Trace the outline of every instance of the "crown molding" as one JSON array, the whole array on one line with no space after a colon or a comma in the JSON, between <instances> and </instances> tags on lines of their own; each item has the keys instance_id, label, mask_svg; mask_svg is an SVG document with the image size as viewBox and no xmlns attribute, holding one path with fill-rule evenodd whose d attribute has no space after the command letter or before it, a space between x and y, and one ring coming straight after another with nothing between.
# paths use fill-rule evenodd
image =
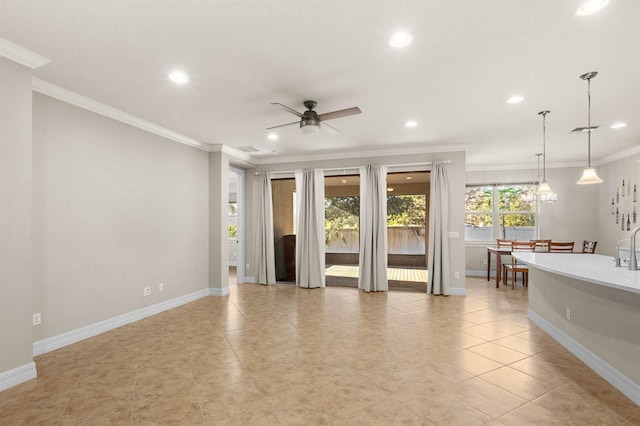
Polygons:
<instances>
[{"instance_id":1,"label":"crown molding","mask_svg":"<svg viewBox=\"0 0 640 426\"><path fill-rule=\"evenodd\" d=\"M43 80L34 77L32 84L33 91L49 96L64 102L93 112L140 129L177 142L206 151L210 150L207 144L168 129L115 108Z\"/></svg>"},{"instance_id":2,"label":"crown molding","mask_svg":"<svg viewBox=\"0 0 640 426\"><path fill-rule=\"evenodd\" d=\"M222 144L212 144L208 146L208 152L221 152L231 156L233 161L229 161L234 164L239 164L246 167L255 167L255 163L252 157L247 153L238 149Z\"/></svg>"},{"instance_id":3,"label":"crown molding","mask_svg":"<svg viewBox=\"0 0 640 426\"><path fill-rule=\"evenodd\" d=\"M51 61L47 58L0 37L0 56L12 61L20 64L32 69L40 68Z\"/></svg>"},{"instance_id":4,"label":"crown molding","mask_svg":"<svg viewBox=\"0 0 640 426\"><path fill-rule=\"evenodd\" d=\"M604 157L595 163L596 166L602 165L628 157L633 155L640 154L640 145L637 145L622 151Z\"/></svg>"},{"instance_id":5,"label":"crown molding","mask_svg":"<svg viewBox=\"0 0 640 426\"><path fill-rule=\"evenodd\" d=\"M529 164L520 164L498 165L494 166L476 165L471 165L467 164L465 171L470 172L500 171L525 170L536 170L536 167ZM580 162L565 162L563 163L555 163L546 165L546 169L567 168L577 168L584 167L584 163Z\"/></svg>"},{"instance_id":6,"label":"crown molding","mask_svg":"<svg viewBox=\"0 0 640 426\"><path fill-rule=\"evenodd\" d=\"M345 159L369 157L383 157L397 155L410 155L447 152L462 151L466 151L472 144L453 144L451 145L429 145L417 147L397 148L390 148L371 150L336 151L290 156L267 158L253 158L253 162L258 165L298 162L310 161L327 160Z\"/></svg>"}]
</instances>

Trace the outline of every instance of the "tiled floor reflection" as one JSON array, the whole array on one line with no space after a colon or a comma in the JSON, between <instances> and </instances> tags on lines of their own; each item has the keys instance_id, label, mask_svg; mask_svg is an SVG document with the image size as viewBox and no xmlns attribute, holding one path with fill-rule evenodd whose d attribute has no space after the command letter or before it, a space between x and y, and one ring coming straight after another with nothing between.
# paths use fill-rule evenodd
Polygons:
<instances>
[{"instance_id":1,"label":"tiled floor reflection","mask_svg":"<svg viewBox=\"0 0 640 426\"><path fill-rule=\"evenodd\" d=\"M527 289L497 288L482 279L467 279L467 297L431 297L415 292L363 293L354 288L299 289L291 285L262 286L253 284L233 285L230 297L209 297L36 358L39 378L0 393L0 424L5 425L199 424L222 425L356 424L377 425L413 424L472 425L585 424L640 425L640 409L526 319Z\"/></svg>"}]
</instances>

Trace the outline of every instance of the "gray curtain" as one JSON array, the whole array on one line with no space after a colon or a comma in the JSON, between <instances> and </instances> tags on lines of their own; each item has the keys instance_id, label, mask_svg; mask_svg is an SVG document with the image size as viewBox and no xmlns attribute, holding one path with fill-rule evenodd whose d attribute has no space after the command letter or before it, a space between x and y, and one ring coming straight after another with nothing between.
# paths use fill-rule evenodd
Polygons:
<instances>
[{"instance_id":1,"label":"gray curtain","mask_svg":"<svg viewBox=\"0 0 640 426\"><path fill-rule=\"evenodd\" d=\"M428 265L428 293L439 295L449 295L451 284L449 263L450 259L448 233L448 223L449 195L447 171L446 165L441 162L434 162L431 171L429 222Z\"/></svg>"},{"instance_id":2,"label":"gray curtain","mask_svg":"<svg viewBox=\"0 0 640 426\"><path fill-rule=\"evenodd\" d=\"M358 287L366 292L375 291L388 291L387 268L387 217L386 213L387 203L386 178L386 167L377 165L370 165L360 168L360 219L359 276Z\"/></svg>"},{"instance_id":3,"label":"gray curtain","mask_svg":"<svg viewBox=\"0 0 640 426\"><path fill-rule=\"evenodd\" d=\"M324 170L314 169L312 170L299 170L295 171L296 185L296 219L297 226L296 233L296 284L301 287L308 288L325 287L325 252L324 209Z\"/></svg>"},{"instance_id":4,"label":"gray curtain","mask_svg":"<svg viewBox=\"0 0 640 426\"><path fill-rule=\"evenodd\" d=\"M275 269L273 212L272 199L272 191L270 174L267 172L259 176L257 195L257 207L255 239L255 256L254 263L256 266L256 282L264 284L276 284Z\"/></svg>"}]
</instances>

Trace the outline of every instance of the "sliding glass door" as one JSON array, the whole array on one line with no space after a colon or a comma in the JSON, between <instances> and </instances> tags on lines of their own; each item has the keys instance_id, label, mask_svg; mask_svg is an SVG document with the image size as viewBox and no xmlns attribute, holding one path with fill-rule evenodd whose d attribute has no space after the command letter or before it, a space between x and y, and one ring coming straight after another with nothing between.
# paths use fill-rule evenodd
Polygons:
<instances>
[{"instance_id":1,"label":"sliding glass door","mask_svg":"<svg viewBox=\"0 0 640 426\"><path fill-rule=\"evenodd\" d=\"M344 175L342 176L331 176L325 177L325 229L326 255L326 268L325 272L327 285L338 285L357 286L359 273L358 267L359 241L360 179L359 175Z\"/></svg>"},{"instance_id":2,"label":"sliding glass door","mask_svg":"<svg viewBox=\"0 0 640 426\"><path fill-rule=\"evenodd\" d=\"M426 291L427 271L427 264L426 259L428 235L428 216L430 173L426 172L396 173L388 173L387 178L387 215L388 237L388 269L389 287L399 289L413 289Z\"/></svg>"}]
</instances>

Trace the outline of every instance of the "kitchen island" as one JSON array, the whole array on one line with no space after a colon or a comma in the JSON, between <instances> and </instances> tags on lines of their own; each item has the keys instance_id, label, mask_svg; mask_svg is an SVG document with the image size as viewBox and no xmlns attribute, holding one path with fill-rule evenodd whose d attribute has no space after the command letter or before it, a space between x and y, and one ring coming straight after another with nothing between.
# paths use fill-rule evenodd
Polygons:
<instances>
[{"instance_id":1,"label":"kitchen island","mask_svg":"<svg viewBox=\"0 0 640 426\"><path fill-rule=\"evenodd\" d=\"M640 271L629 271L626 267L616 268L612 257L593 254L513 253L518 260L529 265L529 303L528 316L537 325L637 404L640 405Z\"/></svg>"}]
</instances>

